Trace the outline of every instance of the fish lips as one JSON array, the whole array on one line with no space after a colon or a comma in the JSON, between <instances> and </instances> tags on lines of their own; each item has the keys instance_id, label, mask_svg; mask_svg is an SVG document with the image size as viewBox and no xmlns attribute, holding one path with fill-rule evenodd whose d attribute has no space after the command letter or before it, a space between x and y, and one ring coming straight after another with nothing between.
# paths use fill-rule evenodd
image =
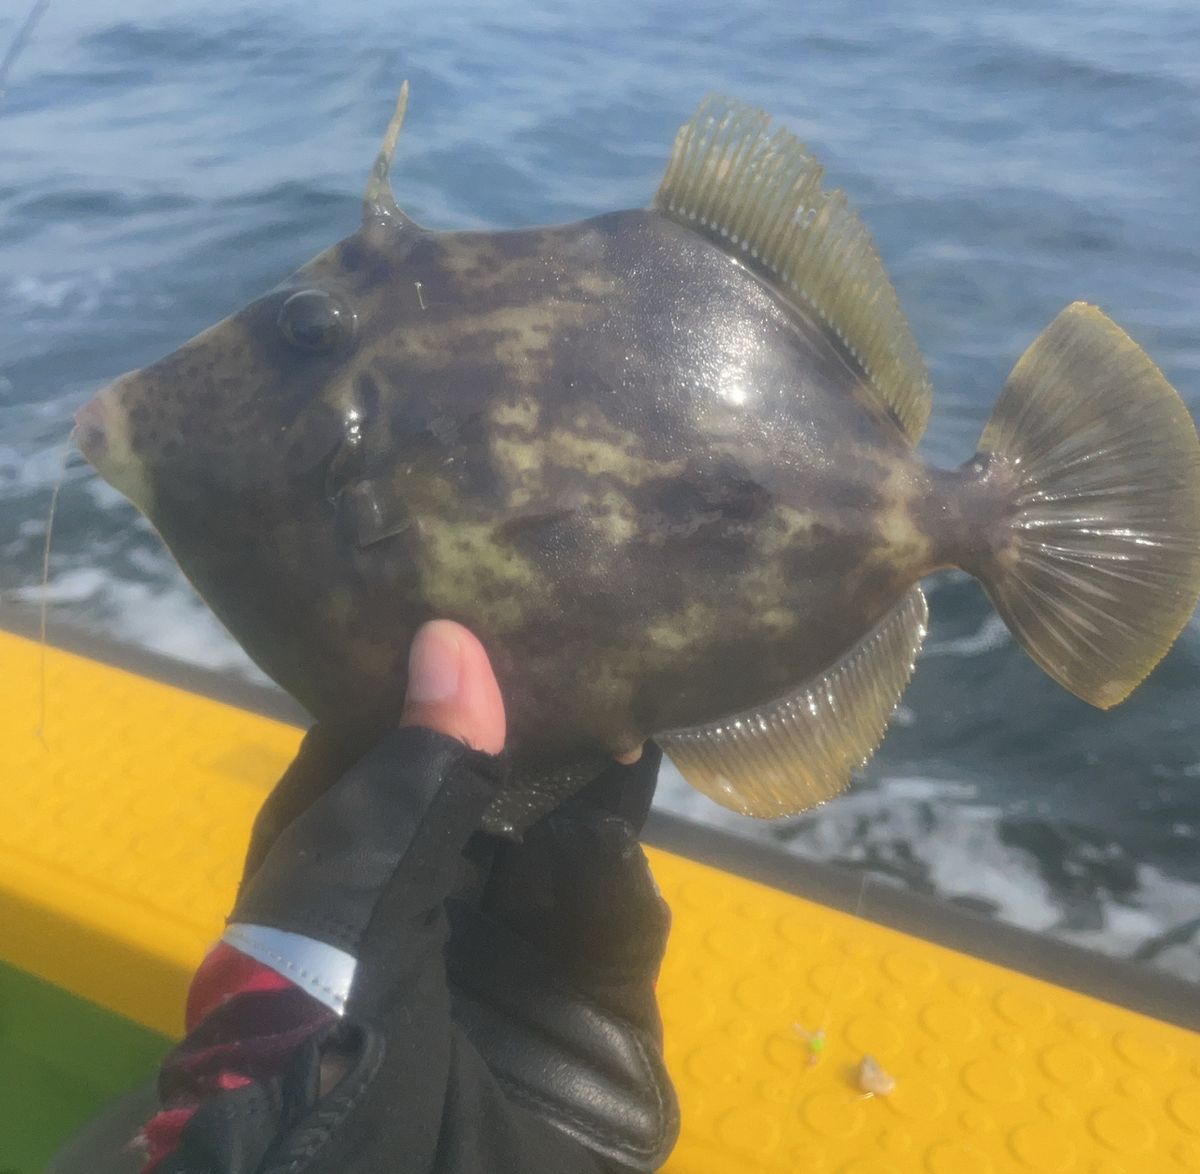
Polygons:
<instances>
[{"instance_id":1,"label":"fish lips","mask_svg":"<svg viewBox=\"0 0 1200 1174\"><path fill-rule=\"evenodd\" d=\"M153 494L145 464L135 452L131 443L128 414L123 402L125 392L140 378L140 372L134 371L120 377L99 392L75 413L75 444L84 457L105 480L125 496L143 513L149 515L153 505Z\"/></svg>"}]
</instances>

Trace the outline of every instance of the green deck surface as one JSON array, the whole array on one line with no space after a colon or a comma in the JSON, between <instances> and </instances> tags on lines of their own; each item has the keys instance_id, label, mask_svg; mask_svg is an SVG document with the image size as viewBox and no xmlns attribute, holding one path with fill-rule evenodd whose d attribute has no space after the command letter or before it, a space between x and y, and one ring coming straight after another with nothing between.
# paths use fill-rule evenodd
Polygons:
<instances>
[{"instance_id":1,"label":"green deck surface","mask_svg":"<svg viewBox=\"0 0 1200 1174\"><path fill-rule=\"evenodd\" d=\"M151 1075L171 1043L163 1037L0 962L0 1174L39 1174L57 1147L105 1103Z\"/></svg>"}]
</instances>

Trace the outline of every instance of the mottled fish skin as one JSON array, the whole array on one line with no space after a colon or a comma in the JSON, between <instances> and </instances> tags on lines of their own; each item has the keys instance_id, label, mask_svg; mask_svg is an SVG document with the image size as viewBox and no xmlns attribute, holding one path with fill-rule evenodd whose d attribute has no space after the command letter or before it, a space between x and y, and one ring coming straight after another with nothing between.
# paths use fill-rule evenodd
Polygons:
<instances>
[{"instance_id":1,"label":"mottled fish skin","mask_svg":"<svg viewBox=\"0 0 1200 1174\"><path fill-rule=\"evenodd\" d=\"M783 305L766 286L714 245L653 211L627 211L563 227L499 233L359 233L322 255L278 289L122 386L133 446L153 491L152 517L189 576L258 663L324 722L382 724L397 712L405 684L405 654L414 627L433 615L457 618L480 634L498 667L517 758L558 759L583 747L626 751L657 730L705 721L768 700L821 669L859 638L933 563L933 540L914 520L912 505L928 493L928 474L895 424L861 388L863 372L831 332ZM359 328L346 352L327 358L294 353L275 325L282 300L300 288L324 288L353 308Z\"/></svg>"}]
</instances>

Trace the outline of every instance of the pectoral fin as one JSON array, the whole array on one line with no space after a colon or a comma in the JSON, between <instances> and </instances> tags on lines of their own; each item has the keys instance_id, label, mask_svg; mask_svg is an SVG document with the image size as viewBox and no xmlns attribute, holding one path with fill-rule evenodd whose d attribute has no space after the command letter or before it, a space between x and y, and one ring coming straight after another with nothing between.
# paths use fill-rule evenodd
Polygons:
<instances>
[{"instance_id":1,"label":"pectoral fin","mask_svg":"<svg viewBox=\"0 0 1200 1174\"><path fill-rule=\"evenodd\" d=\"M388 479L362 478L342 490L339 499L339 508L347 518L350 529L359 547L364 549L403 532L414 524L413 512L399 496L392 481Z\"/></svg>"},{"instance_id":2,"label":"pectoral fin","mask_svg":"<svg viewBox=\"0 0 1200 1174\"><path fill-rule=\"evenodd\" d=\"M766 818L794 815L830 799L848 786L852 772L866 763L882 740L889 720L907 684L926 632L927 606L918 586L858 643L826 671L784 697L757 710L738 714L710 725L656 734L656 740L691 785L722 805L743 814Z\"/></svg>"}]
</instances>

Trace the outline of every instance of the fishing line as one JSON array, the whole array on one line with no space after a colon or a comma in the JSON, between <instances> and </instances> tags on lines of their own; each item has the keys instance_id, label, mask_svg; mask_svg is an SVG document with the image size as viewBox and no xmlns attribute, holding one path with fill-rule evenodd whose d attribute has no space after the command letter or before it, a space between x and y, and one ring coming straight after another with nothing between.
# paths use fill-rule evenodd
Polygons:
<instances>
[{"instance_id":1,"label":"fishing line","mask_svg":"<svg viewBox=\"0 0 1200 1174\"><path fill-rule=\"evenodd\" d=\"M0 64L0 102L3 102L7 92L8 77L20 54L28 44L37 25L49 6L50 0L36 0L25 20L17 32L9 48Z\"/></svg>"},{"instance_id":2,"label":"fishing line","mask_svg":"<svg viewBox=\"0 0 1200 1174\"><path fill-rule=\"evenodd\" d=\"M40 683L39 716L34 733L45 749L49 749L45 736L47 708L48 653L47 628L49 597L48 591L52 538L60 491L65 480L69 461L74 445L77 429L73 426L63 446L51 495L43 549L39 631L40 647Z\"/></svg>"},{"instance_id":3,"label":"fishing line","mask_svg":"<svg viewBox=\"0 0 1200 1174\"><path fill-rule=\"evenodd\" d=\"M818 1032L823 1036L827 1027L836 995L840 988L841 981L848 958L847 954L843 949L835 976L834 982L823 1014ZM857 898L852 915L856 919L860 919L865 897L866 890L871 878L869 872L863 870Z\"/></svg>"}]
</instances>

